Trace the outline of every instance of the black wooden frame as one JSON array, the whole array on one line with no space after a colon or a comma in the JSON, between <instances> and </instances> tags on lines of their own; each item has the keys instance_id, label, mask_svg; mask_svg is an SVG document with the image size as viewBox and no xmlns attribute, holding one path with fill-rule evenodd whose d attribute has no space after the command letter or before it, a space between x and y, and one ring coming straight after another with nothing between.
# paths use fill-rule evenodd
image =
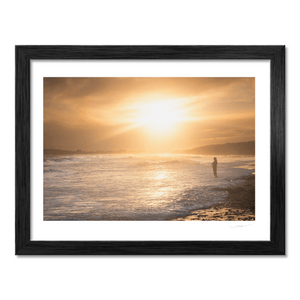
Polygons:
<instances>
[{"instance_id":1,"label":"black wooden frame","mask_svg":"<svg viewBox=\"0 0 300 300\"><path fill-rule=\"evenodd\" d=\"M16 98L16 134L15 138L16 146L16 180L15 195L16 199L15 214L15 254L20 255L285 255L285 249L285 46L16 46L15 50L16 58L15 72L16 84L15 88ZM157 59L180 60L211 59L261 59L270 60L271 104L271 147L270 151L271 167L271 187L270 191L271 203L270 241L30 241L30 63L31 59L75 59L79 60L92 59Z\"/></svg>"}]
</instances>

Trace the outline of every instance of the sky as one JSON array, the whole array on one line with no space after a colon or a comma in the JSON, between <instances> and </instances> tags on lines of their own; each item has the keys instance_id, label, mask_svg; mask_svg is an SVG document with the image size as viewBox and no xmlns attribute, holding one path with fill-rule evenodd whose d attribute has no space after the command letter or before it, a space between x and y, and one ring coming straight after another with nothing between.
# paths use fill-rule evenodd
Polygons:
<instances>
[{"instance_id":1,"label":"sky","mask_svg":"<svg viewBox=\"0 0 300 300\"><path fill-rule=\"evenodd\" d=\"M207 145L251 141L255 141L255 78L197 78L189 77L181 78L175 77L161 78L157 77L149 78L138 77L82 78L44 78L44 149L80 150L87 151L116 151L120 150L135 151L169 151L190 149Z\"/></svg>"}]
</instances>

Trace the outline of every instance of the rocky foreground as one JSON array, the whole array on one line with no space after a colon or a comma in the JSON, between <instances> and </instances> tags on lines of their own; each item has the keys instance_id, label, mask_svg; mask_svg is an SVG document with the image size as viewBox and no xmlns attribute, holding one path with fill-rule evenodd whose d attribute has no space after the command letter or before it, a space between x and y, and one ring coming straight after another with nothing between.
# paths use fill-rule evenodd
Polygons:
<instances>
[{"instance_id":1,"label":"rocky foreground","mask_svg":"<svg viewBox=\"0 0 300 300\"><path fill-rule=\"evenodd\" d=\"M255 221L255 175L251 175L243 178L246 181L234 187L230 187L225 189L221 188L217 188L217 190L226 191L228 194L224 202L214 205L208 208L196 210L190 215L185 217L181 217L174 220L189 221Z\"/></svg>"}]
</instances>

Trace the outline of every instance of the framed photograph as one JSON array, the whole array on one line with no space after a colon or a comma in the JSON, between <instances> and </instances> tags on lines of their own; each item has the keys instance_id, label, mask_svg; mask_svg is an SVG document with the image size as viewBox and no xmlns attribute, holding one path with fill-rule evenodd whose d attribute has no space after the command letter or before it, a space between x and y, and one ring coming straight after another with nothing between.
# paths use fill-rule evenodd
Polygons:
<instances>
[{"instance_id":1,"label":"framed photograph","mask_svg":"<svg viewBox=\"0 0 300 300\"><path fill-rule=\"evenodd\" d=\"M285 255L285 46L16 46L16 190L15 255Z\"/></svg>"}]
</instances>

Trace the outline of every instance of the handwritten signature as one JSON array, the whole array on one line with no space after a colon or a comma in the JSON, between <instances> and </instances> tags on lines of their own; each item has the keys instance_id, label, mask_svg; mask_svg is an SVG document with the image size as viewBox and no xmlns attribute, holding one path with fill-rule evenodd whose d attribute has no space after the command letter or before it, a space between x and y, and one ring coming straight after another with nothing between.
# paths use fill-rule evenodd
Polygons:
<instances>
[{"instance_id":1,"label":"handwritten signature","mask_svg":"<svg viewBox=\"0 0 300 300\"><path fill-rule=\"evenodd\" d=\"M243 225L239 225L231 226L231 228L238 228L243 227L252 226L252 224L247 224Z\"/></svg>"}]
</instances>

